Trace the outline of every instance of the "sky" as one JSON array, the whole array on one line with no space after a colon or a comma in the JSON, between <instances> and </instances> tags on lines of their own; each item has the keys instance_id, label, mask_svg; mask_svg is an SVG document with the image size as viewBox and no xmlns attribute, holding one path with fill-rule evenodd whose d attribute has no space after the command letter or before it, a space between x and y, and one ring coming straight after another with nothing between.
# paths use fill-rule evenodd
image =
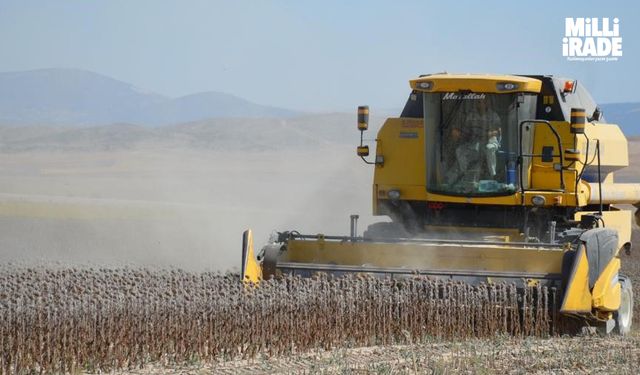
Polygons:
<instances>
[{"instance_id":1,"label":"sky","mask_svg":"<svg viewBox=\"0 0 640 375\"><path fill-rule=\"evenodd\" d=\"M263 104L308 111L349 111L361 104L370 104L372 112L401 107L409 93L408 80L424 73L451 72L535 74L550 74L574 78L583 83L599 103L640 101L637 68L640 64L640 2L570 1L318 1L171 1L155 0L63 1L0 0L0 71L18 71L45 68L78 68L93 71L133 84L141 89L174 97L205 91L226 92ZM562 55L565 17L619 17L623 55L618 62L569 62Z\"/></svg>"}]
</instances>

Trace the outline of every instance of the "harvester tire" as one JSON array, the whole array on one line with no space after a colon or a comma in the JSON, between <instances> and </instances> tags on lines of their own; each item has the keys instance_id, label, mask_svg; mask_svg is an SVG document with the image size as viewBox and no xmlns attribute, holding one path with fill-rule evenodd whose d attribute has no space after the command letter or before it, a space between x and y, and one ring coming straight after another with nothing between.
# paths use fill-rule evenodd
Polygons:
<instances>
[{"instance_id":1,"label":"harvester tire","mask_svg":"<svg viewBox=\"0 0 640 375\"><path fill-rule=\"evenodd\" d=\"M633 319L633 294L631 282L626 276L620 277L621 291L621 303L619 309L614 314L616 326L615 327L615 332L620 335L626 335L630 333Z\"/></svg>"}]
</instances>

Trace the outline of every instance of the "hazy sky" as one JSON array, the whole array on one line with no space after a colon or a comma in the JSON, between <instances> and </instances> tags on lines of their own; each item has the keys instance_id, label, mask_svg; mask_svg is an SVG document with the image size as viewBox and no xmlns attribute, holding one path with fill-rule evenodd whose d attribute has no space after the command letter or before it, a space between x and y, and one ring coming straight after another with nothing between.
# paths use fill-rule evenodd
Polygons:
<instances>
[{"instance_id":1,"label":"hazy sky","mask_svg":"<svg viewBox=\"0 0 640 375\"><path fill-rule=\"evenodd\" d=\"M535 73L571 76L584 82L599 102L640 101L638 90L640 58L640 7L637 1L620 2L606 1L501 1L349 1L132 1L62 1L0 0L0 72L55 67L83 68L125 81L147 90L173 96L211 90L232 93L262 104L317 111L352 110L357 104L370 104L373 110L402 107L408 93L408 80L420 74L439 71L460 72ZM620 17L623 55L619 62L567 62L561 53L565 17Z\"/></svg>"}]
</instances>

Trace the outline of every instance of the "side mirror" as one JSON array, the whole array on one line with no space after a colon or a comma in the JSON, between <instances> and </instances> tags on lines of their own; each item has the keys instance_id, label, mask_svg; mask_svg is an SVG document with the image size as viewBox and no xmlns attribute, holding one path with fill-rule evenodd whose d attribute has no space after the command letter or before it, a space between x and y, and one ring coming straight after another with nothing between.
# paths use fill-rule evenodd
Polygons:
<instances>
[{"instance_id":1,"label":"side mirror","mask_svg":"<svg viewBox=\"0 0 640 375\"><path fill-rule=\"evenodd\" d=\"M588 120L590 122L597 122L601 121L602 117L602 112L600 108L598 107L596 107L592 115Z\"/></svg>"},{"instance_id":2,"label":"side mirror","mask_svg":"<svg viewBox=\"0 0 640 375\"><path fill-rule=\"evenodd\" d=\"M358 130L363 131L367 130L368 128L369 116L369 107L367 106L359 106L358 109Z\"/></svg>"}]
</instances>

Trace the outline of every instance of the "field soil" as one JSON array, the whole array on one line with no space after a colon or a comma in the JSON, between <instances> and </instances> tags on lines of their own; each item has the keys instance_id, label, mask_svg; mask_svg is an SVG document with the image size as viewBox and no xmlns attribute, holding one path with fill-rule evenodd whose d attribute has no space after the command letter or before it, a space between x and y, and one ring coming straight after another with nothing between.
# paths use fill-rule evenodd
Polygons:
<instances>
[{"instance_id":1,"label":"field soil","mask_svg":"<svg viewBox=\"0 0 640 375\"><path fill-rule=\"evenodd\" d=\"M518 339L499 337L492 339L476 339L457 342L435 343L359 348L345 348L278 358L233 361L218 363L194 363L180 366L168 364L153 364L140 368L117 373L126 374L225 374L283 374L294 373L319 374L509 374L637 374L637 366L640 361L640 338L637 333L630 337L563 337L547 339L532 338Z\"/></svg>"}]
</instances>

